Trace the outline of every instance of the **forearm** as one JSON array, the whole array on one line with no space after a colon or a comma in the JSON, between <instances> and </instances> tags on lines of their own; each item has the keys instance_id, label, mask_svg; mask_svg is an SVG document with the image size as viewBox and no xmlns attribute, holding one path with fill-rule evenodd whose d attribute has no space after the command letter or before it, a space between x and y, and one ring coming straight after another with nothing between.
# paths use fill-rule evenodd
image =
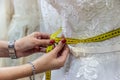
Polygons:
<instances>
[{"instance_id":1,"label":"forearm","mask_svg":"<svg viewBox=\"0 0 120 80\"><path fill-rule=\"evenodd\" d=\"M0 41L0 57L9 57L8 50L8 42L6 41Z\"/></svg>"},{"instance_id":2,"label":"forearm","mask_svg":"<svg viewBox=\"0 0 120 80\"><path fill-rule=\"evenodd\" d=\"M33 75L32 74L32 68L30 64L26 64L26 65L19 66L11 67L0 68L0 80L15 80L16 79L25 77Z\"/></svg>"},{"instance_id":3,"label":"forearm","mask_svg":"<svg viewBox=\"0 0 120 80\"><path fill-rule=\"evenodd\" d=\"M20 78L29 77L27 76L32 76L32 65L28 63L29 64L21 65L21 66L7 67L0 68L0 80L15 80ZM39 73L46 71L46 68L43 61L41 61L43 59L39 58L42 59L39 61L35 60L33 63L35 67L35 72L36 74Z\"/></svg>"}]
</instances>

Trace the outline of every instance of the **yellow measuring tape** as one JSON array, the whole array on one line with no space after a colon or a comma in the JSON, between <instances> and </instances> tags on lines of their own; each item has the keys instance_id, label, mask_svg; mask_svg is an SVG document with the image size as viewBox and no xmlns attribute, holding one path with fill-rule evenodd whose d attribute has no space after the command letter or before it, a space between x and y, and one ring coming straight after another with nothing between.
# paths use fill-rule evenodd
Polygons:
<instances>
[{"instance_id":1,"label":"yellow measuring tape","mask_svg":"<svg viewBox=\"0 0 120 80\"><path fill-rule=\"evenodd\" d=\"M66 38L66 43L68 44L72 44L85 43L98 42L106 40L120 35L120 28L118 28L113 30L112 30L108 32L95 36L90 38L84 39L78 39L70 38ZM50 39L54 39L57 44L62 38L56 36L62 32L62 28L61 28L58 30L50 36ZM46 80L51 80L51 73L52 72L48 71L46 73ZM48 46L47 48L47 52L51 51L52 50L52 46Z\"/></svg>"},{"instance_id":2,"label":"yellow measuring tape","mask_svg":"<svg viewBox=\"0 0 120 80\"><path fill-rule=\"evenodd\" d=\"M67 42L65 43L70 44L84 43L97 42L103 41L109 39L120 35L120 28L118 28L116 29L111 31L98 35L97 36L85 39L78 39L70 38L66 38L66 40ZM55 40L57 44L61 39L60 37L56 37Z\"/></svg>"},{"instance_id":3,"label":"yellow measuring tape","mask_svg":"<svg viewBox=\"0 0 120 80\"><path fill-rule=\"evenodd\" d=\"M61 28L58 30L50 36L50 39L55 39L58 35L59 34L62 32L62 28ZM46 71L45 75L46 73L46 80L51 80L51 71ZM52 44L51 46L48 46L46 51L47 53L51 51L53 48Z\"/></svg>"}]
</instances>

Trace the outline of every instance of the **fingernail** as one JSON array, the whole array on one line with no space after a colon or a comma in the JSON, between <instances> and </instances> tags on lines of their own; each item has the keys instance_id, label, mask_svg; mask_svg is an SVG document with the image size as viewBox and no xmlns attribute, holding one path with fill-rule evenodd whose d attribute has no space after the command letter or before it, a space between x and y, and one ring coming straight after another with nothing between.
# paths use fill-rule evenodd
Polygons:
<instances>
[{"instance_id":1,"label":"fingernail","mask_svg":"<svg viewBox=\"0 0 120 80\"><path fill-rule=\"evenodd\" d=\"M55 42L55 40L50 40L50 44L54 44Z\"/></svg>"},{"instance_id":2,"label":"fingernail","mask_svg":"<svg viewBox=\"0 0 120 80\"><path fill-rule=\"evenodd\" d=\"M62 39L62 43L66 43L66 39Z\"/></svg>"}]
</instances>

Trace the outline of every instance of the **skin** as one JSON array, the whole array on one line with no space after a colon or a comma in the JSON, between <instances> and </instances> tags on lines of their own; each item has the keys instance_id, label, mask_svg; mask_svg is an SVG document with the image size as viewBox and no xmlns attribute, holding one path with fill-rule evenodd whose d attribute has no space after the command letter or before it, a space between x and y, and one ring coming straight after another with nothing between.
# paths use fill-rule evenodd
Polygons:
<instances>
[{"instance_id":1,"label":"skin","mask_svg":"<svg viewBox=\"0 0 120 80\"><path fill-rule=\"evenodd\" d=\"M65 42L65 39L62 39L58 44L52 51L47 54L45 54L32 62L34 65L36 70L36 74L39 73L44 72L48 70L58 69L62 67L63 65L64 67L64 64L68 55L69 51L69 49ZM27 36L16 41L15 44L16 53L18 58L20 57L24 57L32 54L36 52L44 52L46 51L46 47L49 45L50 45L54 44L52 39L52 42L49 38L50 35L48 34L36 32L34 33L33 33ZM25 77L33 75L32 74L32 68L30 64L24 64L24 65L9 67L4 67L0 68L0 80L14 80L16 79ZM0 41L0 57L9 57L8 52L8 43L5 41Z\"/></svg>"},{"instance_id":2,"label":"skin","mask_svg":"<svg viewBox=\"0 0 120 80\"><path fill-rule=\"evenodd\" d=\"M46 46L51 45L49 37L49 34L43 33L35 32L31 34L16 41L15 44L16 54L18 58L20 57L24 57L32 54L36 52L41 52L39 51L45 52L45 50ZM9 54L8 49L8 42L6 41L0 41L0 45L1 43L0 48L0 57L9 57L8 52Z\"/></svg>"}]
</instances>

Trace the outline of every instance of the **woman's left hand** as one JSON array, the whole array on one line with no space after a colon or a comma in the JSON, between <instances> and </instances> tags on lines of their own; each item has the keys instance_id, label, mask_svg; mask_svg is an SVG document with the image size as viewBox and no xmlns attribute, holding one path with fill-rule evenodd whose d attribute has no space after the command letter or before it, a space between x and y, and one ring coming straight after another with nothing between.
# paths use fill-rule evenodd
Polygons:
<instances>
[{"instance_id":1,"label":"woman's left hand","mask_svg":"<svg viewBox=\"0 0 120 80\"><path fill-rule=\"evenodd\" d=\"M24 57L32 54L38 52L45 52L46 51L46 47L49 45L53 44L54 42L54 40L51 40L49 39L50 35L45 33L44 33L35 32L31 34L16 41L15 44L16 54L18 58L20 57Z\"/></svg>"}]
</instances>

